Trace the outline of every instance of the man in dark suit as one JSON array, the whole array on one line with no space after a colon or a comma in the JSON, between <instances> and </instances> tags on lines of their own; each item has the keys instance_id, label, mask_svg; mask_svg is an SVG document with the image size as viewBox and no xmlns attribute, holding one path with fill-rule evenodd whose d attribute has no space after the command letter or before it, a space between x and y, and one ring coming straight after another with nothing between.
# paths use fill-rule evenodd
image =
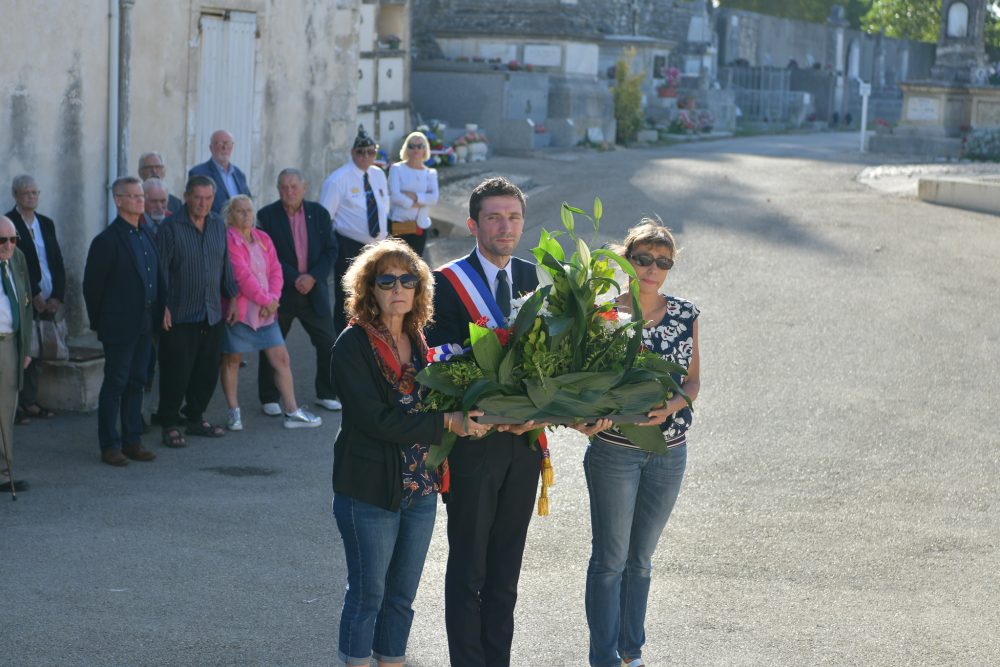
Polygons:
<instances>
[{"instance_id":1,"label":"man in dark suit","mask_svg":"<svg viewBox=\"0 0 1000 667\"><path fill-rule=\"evenodd\" d=\"M538 426L530 422L475 440L459 438L450 454L451 488L447 504L449 551L446 575L446 623L451 664L466 667L509 665L513 628L513 617L522 556L539 480L541 451L530 447L525 432ZM537 288L535 265L512 256L522 235L524 220L524 197L519 188L504 178L491 178L478 185L470 198L468 228L477 241L477 248L465 258L489 290L501 314L509 317L511 297ZM426 332L429 346L464 342L469 336L468 324L474 319L463 304L457 290L440 269L435 272L435 324Z\"/></svg>"},{"instance_id":2,"label":"man in dark suit","mask_svg":"<svg viewBox=\"0 0 1000 667\"><path fill-rule=\"evenodd\" d=\"M283 272L283 289L279 304L278 321L282 336L286 337L294 320L298 318L317 352L315 387L318 404L329 410L340 410L341 406L331 379L331 355L336 336L331 309L328 276L337 258L338 246L328 211L319 203L304 200L308 185L298 169L286 168L278 176L279 199L258 211L258 227L271 237ZM275 416L283 414L278 402L279 393L274 383L274 372L265 355L260 353L258 383L260 401L266 414Z\"/></svg>"},{"instance_id":3,"label":"man in dark suit","mask_svg":"<svg viewBox=\"0 0 1000 667\"><path fill-rule=\"evenodd\" d=\"M31 284L25 256L17 247L19 240L13 223L7 216L0 216L0 472L0 493L27 491L28 487L27 481L12 479L13 441L13 420L19 390L23 381L23 372L30 359L28 352L30 344L33 315L31 300Z\"/></svg>"},{"instance_id":4,"label":"man in dark suit","mask_svg":"<svg viewBox=\"0 0 1000 667\"><path fill-rule=\"evenodd\" d=\"M197 175L205 176L213 180L215 184L215 196L211 209L213 213L220 214L225 204L230 198L239 194L251 196L245 176L241 170L230 162L234 144L234 140L231 134L224 130L217 130L210 137L210 150L212 157L204 163L192 167L188 173L189 177Z\"/></svg>"},{"instance_id":5,"label":"man in dark suit","mask_svg":"<svg viewBox=\"0 0 1000 667\"><path fill-rule=\"evenodd\" d=\"M150 462L156 455L144 449L141 442L143 427L141 411L154 323L160 319L159 304L163 287L154 239L150 231L139 223L144 211L144 196L141 181L133 176L116 179L111 189L119 215L92 241L85 266L83 291L91 328L102 342L105 357L104 378L99 396L98 419L98 435L102 462L115 466L126 466L129 460Z\"/></svg>"},{"instance_id":6,"label":"man in dark suit","mask_svg":"<svg viewBox=\"0 0 1000 667\"><path fill-rule=\"evenodd\" d=\"M151 179L157 179L163 182L162 186L166 192L167 201L166 205L167 215L175 214L183 205L181 199L170 193L165 180L166 169L162 156L157 152L153 151L142 154L139 159L138 170L139 177L144 183Z\"/></svg>"},{"instance_id":7,"label":"man in dark suit","mask_svg":"<svg viewBox=\"0 0 1000 667\"><path fill-rule=\"evenodd\" d=\"M22 174L13 179L12 192L17 205L5 215L13 221L20 240L19 249L24 253L31 282L32 302L36 317L54 320L64 300L66 275L63 258L57 239L53 220L36 212L39 202L40 190L33 176ZM39 405L37 400L40 369L39 360L34 360L26 370L19 399L20 411L23 418L39 417L46 418L54 417L55 413Z\"/></svg>"}]
</instances>

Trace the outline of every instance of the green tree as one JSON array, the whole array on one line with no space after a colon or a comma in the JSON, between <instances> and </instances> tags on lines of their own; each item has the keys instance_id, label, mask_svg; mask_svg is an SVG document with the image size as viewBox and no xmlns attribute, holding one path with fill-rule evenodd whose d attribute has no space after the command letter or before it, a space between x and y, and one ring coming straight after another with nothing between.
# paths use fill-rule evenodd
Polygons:
<instances>
[{"instance_id":1,"label":"green tree","mask_svg":"<svg viewBox=\"0 0 1000 667\"><path fill-rule=\"evenodd\" d=\"M941 3L935 0L874 0L870 9L862 19L862 28L867 32L876 33L882 30L890 37L937 43L940 27Z\"/></svg>"},{"instance_id":2,"label":"green tree","mask_svg":"<svg viewBox=\"0 0 1000 667\"><path fill-rule=\"evenodd\" d=\"M633 61L636 55L636 50L631 47L624 50L615 67L615 79L616 83L612 91L613 95L616 126L616 142L623 144L634 141L642 123L642 96L641 85L644 78L644 71L631 75L629 63Z\"/></svg>"}]
</instances>

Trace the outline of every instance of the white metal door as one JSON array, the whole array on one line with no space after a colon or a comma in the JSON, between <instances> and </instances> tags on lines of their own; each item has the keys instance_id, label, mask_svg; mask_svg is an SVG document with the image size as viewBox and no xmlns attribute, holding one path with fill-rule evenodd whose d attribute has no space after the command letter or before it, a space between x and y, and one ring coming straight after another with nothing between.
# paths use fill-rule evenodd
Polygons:
<instances>
[{"instance_id":1,"label":"white metal door","mask_svg":"<svg viewBox=\"0 0 1000 667\"><path fill-rule=\"evenodd\" d=\"M375 103L375 71L374 60L370 58L360 58L358 63L359 77L358 84L357 101L359 106L371 105Z\"/></svg>"},{"instance_id":2,"label":"white metal door","mask_svg":"<svg viewBox=\"0 0 1000 667\"><path fill-rule=\"evenodd\" d=\"M247 12L230 11L225 18L206 14L201 16L201 50L199 84L197 98L194 163L202 162L210 157L209 146L211 133L224 128L233 135L235 144L231 161L242 169L248 178L252 179L252 146L254 138L254 73L256 49L256 14Z\"/></svg>"},{"instance_id":3,"label":"white metal door","mask_svg":"<svg viewBox=\"0 0 1000 667\"><path fill-rule=\"evenodd\" d=\"M378 73L377 102L382 103L400 102L404 100L404 58L379 58L378 63Z\"/></svg>"}]
</instances>

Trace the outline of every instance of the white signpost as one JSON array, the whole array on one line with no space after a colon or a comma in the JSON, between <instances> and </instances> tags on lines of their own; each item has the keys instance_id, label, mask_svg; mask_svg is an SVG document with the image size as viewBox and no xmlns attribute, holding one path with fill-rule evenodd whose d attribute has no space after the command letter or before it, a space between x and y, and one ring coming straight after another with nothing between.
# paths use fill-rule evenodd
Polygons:
<instances>
[{"instance_id":1,"label":"white signpost","mask_svg":"<svg viewBox=\"0 0 1000 667\"><path fill-rule=\"evenodd\" d=\"M868 101L871 93L871 83L866 83L859 80L859 92L862 97L862 104L860 128L860 152L864 153L866 149L865 145L867 120Z\"/></svg>"}]
</instances>

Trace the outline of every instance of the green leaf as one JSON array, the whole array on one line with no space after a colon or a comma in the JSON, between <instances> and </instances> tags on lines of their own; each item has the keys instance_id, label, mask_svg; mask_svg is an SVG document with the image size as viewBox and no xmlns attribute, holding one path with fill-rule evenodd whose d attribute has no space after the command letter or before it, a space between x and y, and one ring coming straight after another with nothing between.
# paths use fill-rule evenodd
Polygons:
<instances>
[{"instance_id":1,"label":"green leaf","mask_svg":"<svg viewBox=\"0 0 1000 667\"><path fill-rule=\"evenodd\" d=\"M603 214L603 206L602 202L600 198L595 196L593 211L594 229L595 233L597 233L599 229L599 224Z\"/></svg>"},{"instance_id":2,"label":"green leaf","mask_svg":"<svg viewBox=\"0 0 1000 667\"><path fill-rule=\"evenodd\" d=\"M499 384L509 389L514 389L514 370L520 364L521 356L517 349L511 344L509 350L501 362L499 366L497 375Z\"/></svg>"},{"instance_id":3,"label":"green leaf","mask_svg":"<svg viewBox=\"0 0 1000 667\"><path fill-rule=\"evenodd\" d=\"M496 334L491 330L471 324L470 329L473 354L478 365L486 372L495 377L504 353Z\"/></svg>"},{"instance_id":4,"label":"green leaf","mask_svg":"<svg viewBox=\"0 0 1000 667\"><path fill-rule=\"evenodd\" d=\"M637 275L634 268L628 260L614 252L606 249L597 249L591 252L593 257L604 257L618 264L621 268L630 278L637 279Z\"/></svg>"},{"instance_id":5,"label":"green leaf","mask_svg":"<svg viewBox=\"0 0 1000 667\"><path fill-rule=\"evenodd\" d=\"M445 364L448 362L437 362L427 366L418 373L416 377L417 381L423 386L430 389L439 391L445 395L459 397L464 393L464 389L454 383L448 373Z\"/></svg>"},{"instance_id":6,"label":"green leaf","mask_svg":"<svg viewBox=\"0 0 1000 667\"><path fill-rule=\"evenodd\" d=\"M484 397L478 402L478 407L488 415L497 416L502 416L523 421L527 421L541 414L529 397L524 395L510 396L497 394Z\"/></svg>"},{"instance_id":7,"label":"green leaf","mask_svg":"<svg viewBox=\"0 0 1000 667\"><path fill-rule=\"evenodd\" d=\"M470 385L463 398L463 410L469 410L476 406L483 396L489 395L491 393L501 393L502 389L498 383L490 378L480 378Z\"/></svg>"},{"instance_id":8,"label":"green leaf","mask_svg":"<svg viewBox=\"0 0 1000 667\"><path fill-rule=\"evenodd\" d=\"M658 454L665 454L667 451L666 444L662 432L658 426L637 426L633 424L619 424L618 428L624 436L641 449Z\"/></svg>"},{"instance_id":9,"label":"green leaf","mask_svg":"<svg viewBox=\"0 0 1000 667\"><path fill-rule=\"evenodd\" d=\"M437 444L432 444L429 448L428 454L425 460L425 465L427 469L432 470L438 467L446 459L453 447L457 438L456 434L445 430L441 442Z\"/></svg>"},{"instance_id":10,"label":"green leaf","mask_svg":"<svg viewBox=\"0 0 1000 667\"><path fill-rule=\"evenodd\" d=\"M563 205L570 211L576 214L585 215L586 215L584 211L576 207L571 206L564 202Z\"/></svg>"},{"instance_id":11,"label":"green leaf","mask_svg":"<svg viewBox=\"0 0 1000 667\"><path fill-rule=\"evenodd\" d=\"M515 348L518 339L531 329L544 300L552 289L551 285L536 290L521 307L515 320L513 327L513 336L509 345L511 349Z\"/></svg>"}]
</instances>

